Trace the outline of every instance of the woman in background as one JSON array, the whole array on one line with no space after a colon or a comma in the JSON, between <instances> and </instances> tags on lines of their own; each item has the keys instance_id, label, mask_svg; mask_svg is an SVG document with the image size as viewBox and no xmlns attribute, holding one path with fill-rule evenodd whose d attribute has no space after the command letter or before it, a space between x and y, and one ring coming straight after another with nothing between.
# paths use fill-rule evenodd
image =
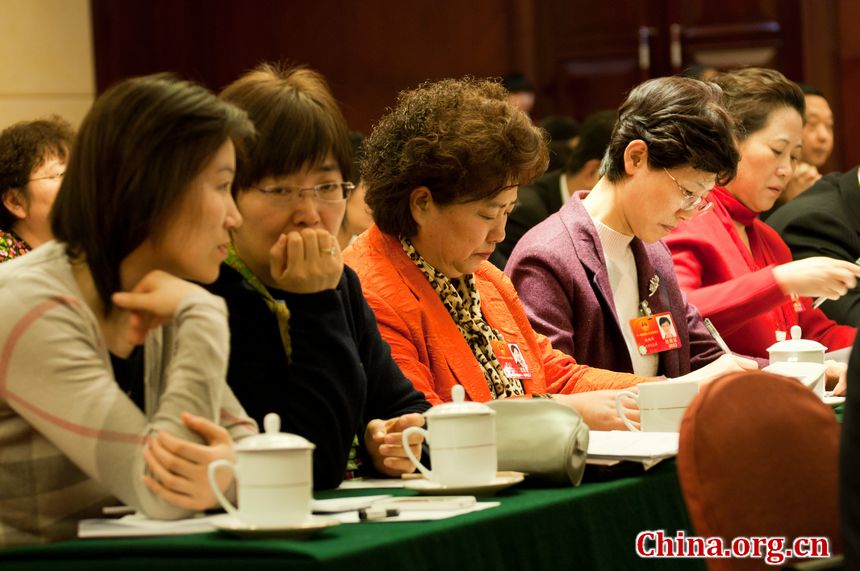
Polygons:
<instances>
[{"instance_id":1,"label":"woman in background","mask_svg":"<svg viewBox=\"0 0 860 571\"><path fill-rule=\"evenodd\" d=\"M853 344L856 328L836 324L811 305L811 299L820 296L838 298L856 285L860 266L841 260L819 257L793 261L788 247L775 231L758 219L758 214L769 209L789 182L801 153L804 108L804 95L800 88L777 71L758 68L746 68L719 76L713 80L725 92L727 109L734 119L741 158L736 177L724 187L717 185L706 200L713 205L711 212L678 225L665 239L672 254L679 282L694 306L712 320L733 351L767 359L767 348L794 325L801 325L804 338L816 340L833 351ZM830 385L844 372L844 367L830 367Z\"/></svg>"},{"instance_id":2,"label":"woman in background","mask_svg":"<svg viewBox=\"0 0 860 571\"><path fill-rule=\"evenodd\" d=\"M339 246L343 250L360 234L369 228L373 223L372 214L365 200L366 189L360 178L360 163L362 156L362 150L365 137L360 132L351 131L349 135L352 146L353 162L351 181L355 187L347 199L346 208L342 222L337 234Z\"/></svg>"},{"instance_id":3,"label":"woman in background","mask_svg":"<svg viewBox=\"0 0 860 571\"><path fill-rule=\"evenodd\" d=\"M62 180L75 132L69 123L57 116L46 119L16 123L0 133L0 223L0 263L21 255L51 239L49 216L50 210Z\"/></svg>"}]
</instances>

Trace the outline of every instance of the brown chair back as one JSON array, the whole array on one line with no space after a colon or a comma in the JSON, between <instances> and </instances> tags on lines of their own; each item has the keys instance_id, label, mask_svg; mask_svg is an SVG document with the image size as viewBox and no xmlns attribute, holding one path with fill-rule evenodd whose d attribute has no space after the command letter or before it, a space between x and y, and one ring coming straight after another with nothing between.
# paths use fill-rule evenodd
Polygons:
<instances>
[{"instance_id":1,"label":"brown chair back","mask_svg":"<svg viewBox=\"0 0 860 571\"><path fill-rule=\"evenodd\" d=\"M759 372L743 372L729 375L702 386L682 420L677 464L683 493L696 534L700 536L722 536L728 545L736 537L787 537L787 543L800 536L822 536L830 538L831 554L842 550L838 505L838 457L840 428L833 411L808 389L795 380ZM707 559L709 570L772 568L761 559L736 559Z\"/></svg>"}]
</instances>

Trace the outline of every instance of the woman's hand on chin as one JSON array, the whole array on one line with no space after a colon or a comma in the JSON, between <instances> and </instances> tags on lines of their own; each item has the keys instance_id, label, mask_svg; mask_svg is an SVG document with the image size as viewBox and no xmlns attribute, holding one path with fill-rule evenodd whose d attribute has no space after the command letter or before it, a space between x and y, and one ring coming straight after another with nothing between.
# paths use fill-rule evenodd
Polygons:
<instances>
[{"instance_id":1,"label":"woman's hand on chin","mask_svg":"<svg viewBox=\"0 0 860 571\"><path fill-rule=\"evenodd\" d=\"M281 235L270 251L270 267L271 277L280 289L293 293L314 293L335 288L339 282L343 271L343 261L336 237L323 229L305 229Z\"/></svg>"}]
</instances>

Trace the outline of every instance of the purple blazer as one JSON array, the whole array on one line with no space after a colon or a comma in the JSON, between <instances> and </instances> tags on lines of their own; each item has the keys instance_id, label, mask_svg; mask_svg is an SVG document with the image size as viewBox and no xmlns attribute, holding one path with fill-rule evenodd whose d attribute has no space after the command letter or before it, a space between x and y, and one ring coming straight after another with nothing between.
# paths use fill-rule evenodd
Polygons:
<instances>
[{"instance_id":1,"label":"purple blazer","mask_svg":"<svg viewBox=\"0 0 860 571\"><path fill-rule=\"evenodd\" d=\"M579 363L620 372L632 372L632 364L621 328L630 326L628 322L621 323L617 317L605 261L596 228L582 201L587 192L576 192L560 210L527 232L514 249L504 269L512 280L534 328L549 338L553 347L572 355ZM688 303L677 282L670 253L664 243L646 244L634 236L631 245L637 268L640 300L647 300L654 314L670 311L682 344L680 348L659 353L658 374L676 378L716 360L723 353L705 328L699 311ZM654 275L659 276L659 288L649 298L649 283Z\"/></svg>"}]
</instances>

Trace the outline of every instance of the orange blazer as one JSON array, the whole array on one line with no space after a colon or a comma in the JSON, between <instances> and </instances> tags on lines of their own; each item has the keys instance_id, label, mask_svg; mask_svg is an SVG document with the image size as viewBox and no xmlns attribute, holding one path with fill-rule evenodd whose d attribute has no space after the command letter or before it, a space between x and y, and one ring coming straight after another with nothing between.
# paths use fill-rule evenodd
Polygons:
<instances>
[{"instance_id":1,"label":"orange blazer","mask_svg":"<svg viewBox=\"0 0 860 571\"><path fill-rule=\"evenodd\" d=\"M344 259L359 275L366 299L373 310L382 336L391 346L392 355L402 371L432 405L451 400L451 388L461 383L471 401L492 401L491 392L474 355L428 280L408 257L397 238L384 234L374 225L354 241L344 254ZM475 274L484 319L510 343L518 343L533 378L522 380L526 393L572 393L592 390L629 387L645 380L638 376L592 368L577 363L573 357L552 348L548 339L534 331L510 280L489 262L483 262Z\"/></svg>"}]
</instances>

